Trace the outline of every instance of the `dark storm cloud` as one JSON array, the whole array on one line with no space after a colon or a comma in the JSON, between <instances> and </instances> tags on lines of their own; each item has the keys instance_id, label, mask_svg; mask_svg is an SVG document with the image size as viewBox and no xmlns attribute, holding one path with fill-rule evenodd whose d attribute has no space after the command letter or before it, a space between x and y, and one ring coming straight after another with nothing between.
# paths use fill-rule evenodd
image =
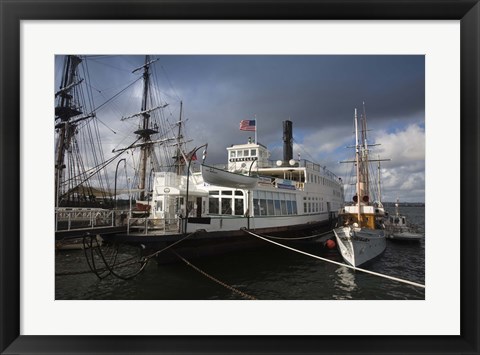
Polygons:
<instances>
[{"instance_id":1,"label":"dark storm cloud","mask_svg":"<svg viewBox=\"0 0 480 355\"><path fill-rule=\"evenodd\" d=\"M253 113L269 122L273 120L289 117L295 118L297 125L307 127L332 124L351 116L353 108L360 105L364 99L367 103L369 117L405 117L424 110L424 56L418 56L190 56L186 57L168 56L160 60L165 65L181 75L173 81L185 88L191 88L185 92L195 95L201 94L205 101L203 105L214 104L217 108L242 115Z\"/></svg>"}]
</instances>

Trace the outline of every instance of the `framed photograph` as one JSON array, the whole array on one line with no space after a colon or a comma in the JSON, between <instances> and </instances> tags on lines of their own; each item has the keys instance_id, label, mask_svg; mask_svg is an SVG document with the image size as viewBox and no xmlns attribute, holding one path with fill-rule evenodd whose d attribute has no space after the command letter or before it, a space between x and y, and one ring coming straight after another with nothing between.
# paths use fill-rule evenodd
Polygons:
<instances>
[{"instance_id":1,"label":"framed photograph","mask_svg":"<svg viewBox=\"0 0 480 355\"><path fill-rule=\"evenodd\" d=\"M1 198L1 320L0 347L2 354L45 353L193 353L455 353L479 354L478 178L480 11L479 1L395 1L223 2L181 1L121 2L107 1L17 2L1 1ZM240 266L246 257L233 255L211 264L190 262L190 256L199 256L201 243L219 231L225 234L230 222L230 235L243 243L244 236L282 246L285 234L311 238L300 226L315 226L314 236L326 253L322 254L286 242L282 254L248 253L249 268ZM167 143L163 125L175 128L176 138L164 155L174 160L169 166L186 180L173 185L171 176L153 169L158 162L149 146ZM102 182L94 167L106 165L104 158L79 159L83 142L115 155L106 188L87 186L86 179ZM353 183L342 180L340 172L327 166L341 159L334 147L354 144ZM376 141L367 141L367 134L387 141L383 152L398 154L391 173L380 178L384 159L372 157ZM421 237L421 248L390 247L379 267L361 267L385 252L385 236L398 240ZM398 229L403 218L394 202L404 197L420 222L416 230ZM183 270L164 267L161 252L196 234L198 239L169 255L183 261ZM348 239L370 245L351 257L340 244ZM317 166L303 150L308 143L329 157ZM282 134L273 125L283 123L283 156L266 150ZM339 116L355 123L356 141L341 138L345 131ZM198 143L183 143L185 123L192 123ZM109 115L97 116L99 96L112 105ZM207 165L227 148L228 166ZM167 84L158 95L149 87L161 74ZM292 108L297 111L301 139L290 137L295 120ZM98 125L85 137L78 133L93 117ZM200 278L226 291L212 296ZM311 258L300 266L290 257L294 251ZM126 126L135 139L118 138ZM408 267L386 261L392 253ZM268 258L275 265L255 275ZM77 103L78 88L85 86L87 94ZM81 74L76 71L88 57L89 64ZM379 163L370 177L367 164ZM128 87L133 93L115 102ZM317 267L331 262L349 266ZM367 126L367 114L379 127ZM119 250L119 245L139 247L133 250ZM186 268L196 276L182 279ZM298 112L303 103L315 109ZM184 108L184 96L195 106ZM168 107L169 116L155 115ZM368 272L375 282L360 278ZM88 108L89 102L96 101L95 111ZM114 86L126 88L113 95ZM323 117L314 124L309 117ZM378 194L369 193L368 182ZM220 273L232 267L236 273ZM185 83L178 91L174 84Z\"/></svg>"}]
</instances>

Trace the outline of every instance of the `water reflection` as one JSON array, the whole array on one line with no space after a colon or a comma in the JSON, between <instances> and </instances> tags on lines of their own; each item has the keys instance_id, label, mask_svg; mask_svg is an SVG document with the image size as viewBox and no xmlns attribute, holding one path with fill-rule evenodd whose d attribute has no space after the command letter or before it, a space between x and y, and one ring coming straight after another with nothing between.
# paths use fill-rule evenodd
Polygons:
<instances>
[{"instance_id":1,"label":"water reflection","mask_svg":"<svg viewBox=\"0 0 480 355\"><path fill-rule=\"evenodd\" d=\"M346 267L338 267L335 271L336 278L334 280L334 284L335 290L341 291L339 295L334 294L333 297L336 299L352 299L354 291L358 290L358 287L355 281L355 273L350 269Z\"/></svg>"}]
</instances>

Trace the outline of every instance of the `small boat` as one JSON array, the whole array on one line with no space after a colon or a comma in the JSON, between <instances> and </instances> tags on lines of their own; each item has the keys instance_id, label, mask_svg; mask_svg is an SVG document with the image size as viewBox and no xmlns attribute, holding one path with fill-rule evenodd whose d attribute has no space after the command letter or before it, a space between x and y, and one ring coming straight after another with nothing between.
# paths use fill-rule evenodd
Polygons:
<instances>
[{"instance_id":1,"label":"small boat","mask_svg":"<svg viewBox=\"0 0 480 355\"><path fill-rule=\"evenodd\" d=\"M366 115L364 114L362 122L361 139L360 144L357 114L356 108L354 118L356 141L355 148L356 152L354 161L348 161L356 165L356 194L353 198L353 204L344 206L339 212L339 223L340 227L334 229L337 245L340 253L345 262L355 267L359 266L375 258L383 253L386 247L386 241L384 231L377 228L378 222L384 215L384 209L382 203L371 203L370 199L368 162L373 160L368 160L368 147L366 133Z\"/></svg>"},{"instance_id":2,"label":"small boat","mask_svg":"<svg viewBox=\"0 0 480 355\"><path fill-rule=\"evenodd\" d=\"M216 185L226 187L237 188L250 189L256 187L258 182L258 177L256 176L245 175L240 173L232 172L224 170L203 164L201 166L202 177L205 182L211 185Z\"/></svg>"},{"instance_id":3,"label":"small boat","mask_svg":"<svg viewBox=\"0 0 480 355\"><path fill-rule=\"evenodd\" d=\"M381 254L386 248L385 236L383 230L376 230L363 227L361 229L357 223L352 223L354 224L334 229L334 233L336 237L338 249L339 249L343 259L350 265L357 267L367 262Z\"/></svg>"},{"instance_id":4,"label":"small boat","mask_svg":"<svg viewBox=\"0 0 480 355\"><path fill-rule=\"evenodd\" d=\"M398 241L407 242L419 242L424 239L424 234L420 233L417 227L408 223L405 215L400 215L399 210L399 200L397 199L395 206L395 216L386 216L384 221L386 237L389 239Z\"/></svg>"}]
</instances>

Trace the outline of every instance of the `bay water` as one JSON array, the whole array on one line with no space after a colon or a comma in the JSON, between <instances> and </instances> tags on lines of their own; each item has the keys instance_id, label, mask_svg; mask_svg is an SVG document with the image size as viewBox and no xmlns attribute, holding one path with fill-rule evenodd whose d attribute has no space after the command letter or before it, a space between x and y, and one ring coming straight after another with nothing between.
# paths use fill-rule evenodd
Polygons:
<instances>
[{"instance_id":1,"label":"bay water","mask_svg":"<svg viewBox=\"0 0 480 355\"><path fill-rule=\"evenodd\" d=\"M320 260L265 242L265 247L239 251L213 257L191 260L194 267L181 261L174 264L160 265L152 260L139 275L129 280L123 280L111 275L101 279L90 272L83 250L60 251L56 253L55 268L55 299L60 300L236 300L252 298L264 300L425 300L425 289L419 287L390 280ZM425 284L425 244L426 240L419 243L404 243L388 240L385 252L379 257L361 268L421 284ZM424 207L401 207L401 213L407 216L408 221L424 229ZM336 262L342 262L342 258L336 249L330 251L311 244L305 251ZM136 248L124 246L119 252L118 260L126 260L133 257L139 252ZM140 267L136 264L117 272L123 275L132 274Z\"/></svg>"}]
</instances>

